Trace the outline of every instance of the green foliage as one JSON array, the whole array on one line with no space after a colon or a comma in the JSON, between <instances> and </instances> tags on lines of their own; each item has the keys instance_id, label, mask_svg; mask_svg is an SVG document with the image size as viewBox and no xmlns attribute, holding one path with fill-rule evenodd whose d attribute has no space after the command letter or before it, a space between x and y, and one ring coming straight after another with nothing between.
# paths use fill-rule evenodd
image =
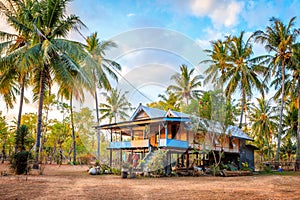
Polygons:
<instances>
[{"instance_id":1,"label":"green foliage","mask_svg":"<svg viewBox=\"0 0 300 200\"><path fill-rule=\"evenodd\" d=\"M111 170L112 174L117 175L121 175L121 170L117 168L111 168Z\"/></svg>"},{"instance_id":2,"label":"green foliage","mask_svg":"<svg viewBox=\"0 0 300 200\"><path fill-rule=\"evenodd\" d=\"M28 144L29 141L27 136L29 135L29 130L27 126L25 125L21 125L19 129L17 130L15 138L15 142L16 148L20 151L21 151L25 150L26 144Z\"/></svg>"},{"instance_id":3,"label":"green foliage","mask_svg":"<svg viewBox=\"0 0 300 200\"><path fill-rule=\"evenodd\" d=\"M242 165L241 170L246 171L253 171L249 168L249 164L246 162L242 162Z\"/></svg>"},{"instance_id":4,"label":"green foliage","mask_svg":"<svg viewBox=\"0 0 300 200\"><path fill-rule=\"evenodd\" d=\"M201 92L199 88L201 85L201 81L202 77L201 75L197 75L193 76L193 74L195 70L194 68L190 70L189 70L187 65L183 64L180 67L180 73L178 73L174 74L171 78L175 83L174 85L169 85L167 89L167 91L172 92L174 93L176 98L181 102L185 102L186 106L187 105L189 104L189 100L193 99L197 99L201 96Z\"/></svg>"},{"instance_id":5,"label":"green foliage","mask_svg":"<svg viewBox=\"0 0 300 200\"><path fill-rule=\"evenodd\" d=\"M14 169L16 174L23 174L28 172L28 160L30 155L29 151L26 151L26 144L28 140L27 141L27 137L29 134L28 127L25 125L21 125L19 129L17 131L15 137L15 146L17 147L18 151L15 153L11 163L11 167Z\"/></svg>"},{"instance_id":6,"label":"green foliage","mask_svg":"<svg viewBox=\"0 0 300 200\"><path fill-rule=\"evenodd\" d=\"M164 168L167 164L167 156L168 150L157 149L159 150L155 151L151 159L148 161L147 166L151 172L158 175L162 175L164 171Z\"/></svg>"},{"instance_id":7,"label":"green foliage","mask_svg":"<svg viewBox=\"0 0 300 200\"><path fill-rule=\"evenodd\" d=\"M18 152L15 154L11 164L12 169L14 169L15 173L19 175L21 174L28 173L28 164L29 152L27 151L21 151L23 152Z\"/></svg>"},{"instance_id":8,"label":"green foliage","mask_svg":"<svg viewBox=\"0 0 300 200\"><path fill-rule=\"evenodd\" d=\"M215 176L219 174L220 170L220 166L218 164L218 166L214 164L210 166L212 167L211 168L212 172L211 170L213 176Z\"/></svg>"},{"instance_id":9,"label":"green foliage","mask_svg":"<svg viewBox=\"0 0 300 200\"><path fill-rule=\"evenodd\" d=\"M167 110L170 109L176 111L180 111L180 104L178 103L178 99L175 94L175 93L169 91L165 91L166 95L164 94L159 94L158 97L162 100L160 100L157 102L148 103L147 106L150 107L159 109L163 110ZM187 112L185 113L190 113L188 112Z\"/></svg>"},{"instance_id":10,"label":"green foliage","mask_svg":"<svg viewBox=\"0 0 300 200\"><path fill-rule=\"evenodd\" d=\"M124 120L129 117L128 112L132 110L131 104L127 101L126 94L129 92L122 93L122 91L117 89L113 89L108 93L102 93L106 99L106 103L100 103L99 108L100 106L100 113L102 114L101 119L109 119L110 124L112 122L116 123L118 118L119 119Z\"/></svg>"}]
</instances>

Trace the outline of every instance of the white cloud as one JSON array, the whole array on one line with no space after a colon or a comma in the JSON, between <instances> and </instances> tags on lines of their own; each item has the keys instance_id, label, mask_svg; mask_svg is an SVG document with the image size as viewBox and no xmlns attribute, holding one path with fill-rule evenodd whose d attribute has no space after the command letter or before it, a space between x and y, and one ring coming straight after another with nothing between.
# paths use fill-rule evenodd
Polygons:
<instances>
[{"instance_id":1,"label":"white cloud","mask_svg":"<svg viewBox=\"0 0 300 200\"><path fill-rule=\"evenodd\" d=\"M233 0L228 1L208 0L204 0L200 1L196 0L191 0L193 1L189 1L189 5L190 9L195 16L197 16L202 17L207 15L212 21L214 25L214 26L219 27L223 25L226 27L230 27L236 25L238 22L238 16L242 10L244 3Z\"/></svg>"},{"instance_id":2,"label":"white cloud","mask_svg":"<svg viewBox=\"0 0 300 200\"><path fill-rule=\"evenodd\" d=\"M129 13L125 16L130 17L131 17L135 16L135 13Z\"/></svg>"}]
</instances>

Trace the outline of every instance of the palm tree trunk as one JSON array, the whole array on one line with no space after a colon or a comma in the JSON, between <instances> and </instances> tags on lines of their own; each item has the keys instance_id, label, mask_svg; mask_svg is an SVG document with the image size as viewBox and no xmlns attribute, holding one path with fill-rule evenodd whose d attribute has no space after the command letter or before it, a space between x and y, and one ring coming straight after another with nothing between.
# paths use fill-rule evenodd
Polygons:
<instances>
[{"instance_id":1,"label":"palm tree trunk","mask_svg":"<svg viewBox=\"0 0 300 200\"><path fill-rule=\"evenodd\" d=\"M70 99L70 108L71 122L72 132L73 148L73 162L75 165L76 161L76 142L75 133L74 122L73 109L72 98L72 94L71 92Z\"/></svg>"},{"instance_id":2,"label":"palm tree trunk","mask_svg":"<svg viewBox=\"0 0 300 200\"><path fill-rule=\"evenodd\" d=\"M21 84L20 85L21 89L20 98L20 102L18 115L17 124L17 130L19 130L21 122L22 111L23 107L24 96L25 80L25 74L21 80ZM15 154L17 151L17 147L15 144Z\"/></svg>"},{"instance_id":3,"label":"palm tree trunk","mask_svg":"<svg viewBox=\"0 0 300 200\"><path fill-rule=\"evenodd\" d=\"M19 110L18 114L17 125L17 131L20 127L21 121L22 112L24 97L25 80L25 74L24 76L21 81L22 81L20 87L21 87L20 100Z\"/></svg>"},{"instance_id":4,"label":"palm tree trunk","mask_svg":"<svg viewBox=\"0 0 300 200\"><path fill-rule=\"evenodd\" d=\"M33 167L34 169L38 169L39 167L39 153L40 141L42 129L42 121L43 103L44 99L45 83L45 69L42 69L40 76L39 100L38 115L37 132L36 140L35 153L35 161Z\"/></svg>"},{"instance_id":5,"label":"palm tree trunk","mask_svg":"<svg viewBox=\"0 0 300 200\"><path fill-rule=\"evenodd\" d=\"M100 163L100 130L101 129L97 128L97 159ZM95 97L96 109L97 125L98 126L100 126L99 109L98 106L97 89L96 88L95 93Z\"/></svg>"},{"instance_id":6,"label":"palm tree trunk","mask_svg":"<svg viewBox=\"0 0 300 200\"><path fill-rule=\"evenodd\" d=\"M281 96L282 95L281 99L280 116L279 127L278 131L278 135L277 140L278 140L276 154L276 159L275 157L276 163L276 167L278 167L278 165L280 154L281 137L282 128L283 112L285 91L285 84L284 86L285 80L285 70L284 65L285 61L283 58L282 63L282 89L281 94L282 92Z\"/></svg>"},{"instance_id":7,"label":"palm tree trunk","mask_svg":"<svg viewBox=\"0 0 300 200\"><path fill-rule=\"evenodd\" d=\"M243 89L242 93L242 97L241 108L241 114L240 119L239 128L242 128L242 124L244 112L245 100L245 93Z\"/></svg>"},{"instance_id":8,"label":"palm tree trunk","mask_svg":"<svg viewBox=\"0 0 300 200\"><path fill-rule=\"evenodd\" d=\"M298 75L298 120L297 135L297 143L296 158L296 169L299 170L300 158L300 75Z\"/></svg>"}]
</instances>

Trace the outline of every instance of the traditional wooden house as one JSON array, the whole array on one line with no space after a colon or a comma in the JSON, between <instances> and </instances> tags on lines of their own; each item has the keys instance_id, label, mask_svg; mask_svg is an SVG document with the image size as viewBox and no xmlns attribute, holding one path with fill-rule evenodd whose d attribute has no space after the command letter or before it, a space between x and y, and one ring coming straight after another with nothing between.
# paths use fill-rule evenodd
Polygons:
<instances>
[{"instance_id":1,"label":"traditional wooden house","mask_svg":"<svg viewBox=\"0 0 300 200\"><path fill-rule=\"evenodd\" d=\"M96 127L101 130L108 130L111 136L109 147L110 151L121 151L120 159L124 162L133 155L138 155L137 159L146 159L148 154L160 148L169 150L167 156L169 165L175 165L187 168L192 165L207 166L213 164L211 153L213 151L218 152L222 150L224 155L223 162L236 162L239 166L241 162L247 162L250 168L254 169L254 152L252 147L246 144L246 140L253 140L240 129L234 126L229 126L223 129L220 123L201 119L183 113L170 110L166 111L148 107L140 104L133 114L129 121L103 125ZM112 164L112 152L110 158L110 164ZM195 124L202 127L195 128ZM113 138L119 138L114 140ZM114 135L118 137L113 137Z\"/></svg>"}]
</instances>

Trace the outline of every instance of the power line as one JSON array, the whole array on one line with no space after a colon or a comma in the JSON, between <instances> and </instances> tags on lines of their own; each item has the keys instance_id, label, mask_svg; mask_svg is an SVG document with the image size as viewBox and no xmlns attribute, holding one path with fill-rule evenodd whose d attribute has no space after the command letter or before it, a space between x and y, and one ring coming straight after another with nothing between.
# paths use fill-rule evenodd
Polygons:
<instances>
[{"instance_id":1,"label":"power line","mask_svg":"<svg viewBox=\"0 0 300 200\"><path fill-rule=\"evenodd\" d=\"M150 101L153 102L155 102L147 96L136 87L126 78L118 71L112 66L112 67L111 69L124 79L127 83L139 93L144 97ZM110 66L112 65L110 64L109 64Z\"/></svg>"}]
</instances>

